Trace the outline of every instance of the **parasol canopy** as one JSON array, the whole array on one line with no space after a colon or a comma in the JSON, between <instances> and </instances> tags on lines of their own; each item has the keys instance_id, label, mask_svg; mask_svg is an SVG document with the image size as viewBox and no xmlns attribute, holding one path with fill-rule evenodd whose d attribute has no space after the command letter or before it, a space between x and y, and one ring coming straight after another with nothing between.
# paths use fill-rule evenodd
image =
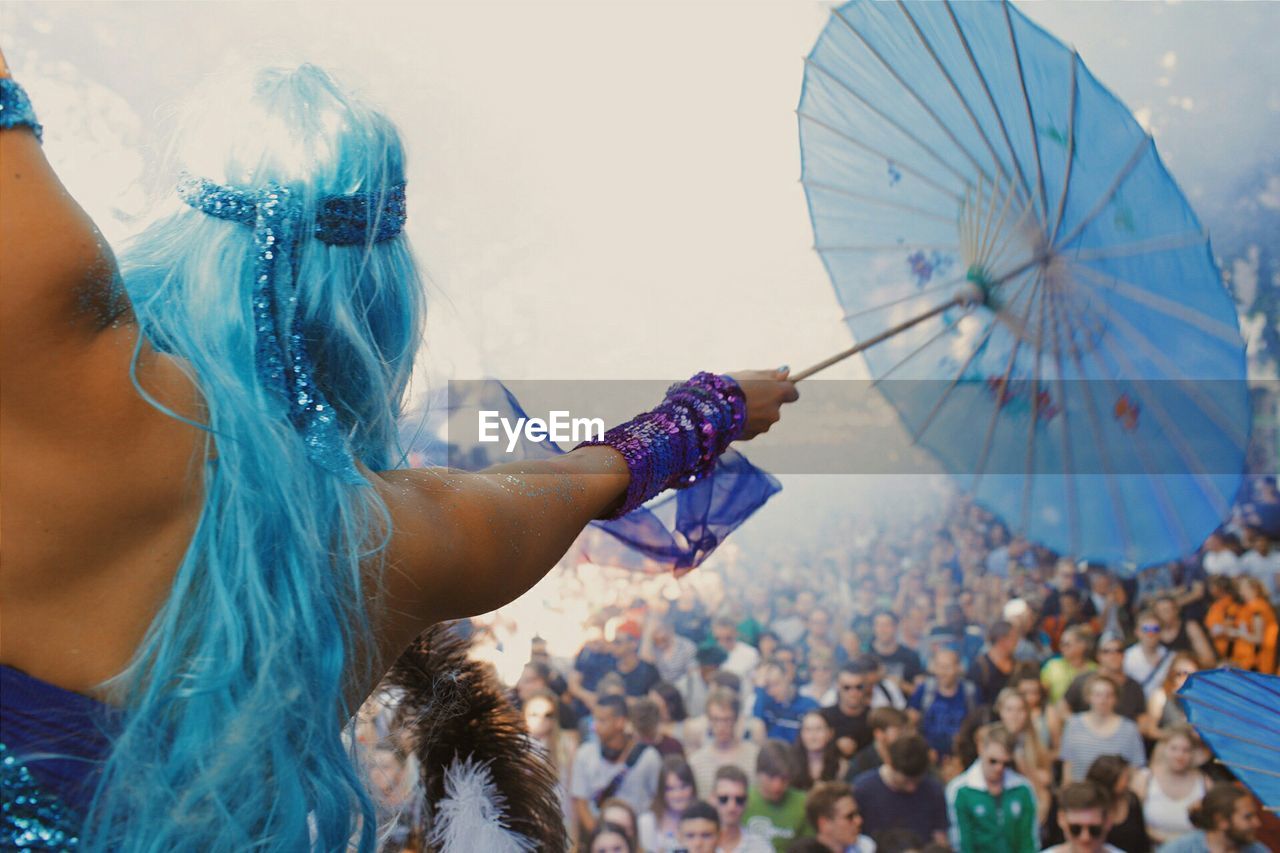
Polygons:
<instances>
[{"instance_id":1,"label":"parasol canopy","mask_svg":"<svg viewBox=\"0 0 1280 853\"><path fill-rule=\"evenodd\" d=\"M1249 431L1244 349L1235 313L1204 230L1143 129L1121 102L1098 82L1077 55L1006 2L855 2L836 7L807 59L799 109L803 184L819 252L858 346L792 377L798 379L861 350L871 374L911 435L984 504L1029 538L1077 558L1145 567L1192 552L1226 516L1240 483Z\"/></svg>"},{"instance_id":2,"label":"parasol canopy","mask_svg":"<svg viewBox=\"0 0 1280 853\"><path fill-rule=\"evenodd\" d=\"M1181 700L1190 722L1220 761L1253 791L1265 807L1273 811L1280 808L1280 716L1280 677L1225 667L1192 674L1176 695Z\"/></svg>"}]
</instances>

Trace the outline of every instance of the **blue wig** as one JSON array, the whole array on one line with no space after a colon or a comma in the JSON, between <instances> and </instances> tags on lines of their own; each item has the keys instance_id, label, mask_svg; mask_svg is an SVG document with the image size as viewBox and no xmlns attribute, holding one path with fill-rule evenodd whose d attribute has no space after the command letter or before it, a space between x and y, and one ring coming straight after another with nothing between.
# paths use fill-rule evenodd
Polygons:
<instances>
[{"instance_id":1,"label":"blue wig","mask_svg":"<svg viewBox=\"0 0 1280 853\"><path fill-rule=\"evenodd\" d=\"M255 367L253 230L174 203L122 252L121 268L142 336L183 365L203 395L208 450L192 469L202 473L203 511L171 590L128 668L108 684L126 696L123 719L85 826L83 840L90 850L157 851L253 851L344 850L356 838L361 851L375 848L375 812L359 764L341 736L376 671L373 617L365 608L381 591L381 557L390 528L388 511L369 484L352 484L314 464L282 404ZM404 152L393 124L312 65L222 80L189 117L175 152L188 173L252 192L273 182L288 188L306 222L326 196L381 192L404 179ZM423 287L404 235L374 244L335 246L304 238L294 261L298 324L314 364L316 383L332 406L355 458L374 471L397 465L396 426L424 326Z\"/></svg>"}]
</instances>

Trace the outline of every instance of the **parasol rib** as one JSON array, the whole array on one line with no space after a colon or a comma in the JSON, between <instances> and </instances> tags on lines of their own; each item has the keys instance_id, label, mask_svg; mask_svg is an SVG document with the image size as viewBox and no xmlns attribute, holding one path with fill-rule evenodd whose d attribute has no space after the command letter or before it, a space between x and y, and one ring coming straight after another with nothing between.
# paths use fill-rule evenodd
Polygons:
<instances>
[{"instance_id":1,"label":"parasol rib","mask_svg":"<svg viewBox=\"0 0 1280 853\"><path fill-rule=\"evenodd\" d=\"M1071 81L1068 123L1066 162L1063 181L1055 215L1053 227L1048 240L1049 245L1053 244L1061 227L1066 202L1073 173L1075 131L1078 85L1078 68L1079 60L1078 53L1073 49L1071 53Z\"/></svg>"},{"instance_id":2,"label":"parasol rib","mask_svg":"<svg viewBox=\"0 0 1280 853\"><path fill-rule=\"evenodd\" d=\"M1025 78L1021 55L1013 29L1009 8L1009 0L1001 0L1009 38L1015 62L1027 117L1030 136L1035 156L1038 192L1044 221L1047 225L1048 210L1043 177L1043 170L1038 140L1038 136L1035 125Z\"/></svg>"},{"instance_id":3,"label":"parasol rib","mask_svg":"<svg viewBox=\"0 0 1280 853\"><path fill-rule=\"evenodd\" d=\"M927 288L923 289L899 298L864 309L843 315L842 320L846 322L853 319L883 310L892 306L917 299L927 294L953 288L964 282L965 278L958 278Z\"/></svg>"},{"instance_id":4,"label":"parasol rib","mask_svg":"<svg viewBox=\"0 0 1280 853\"><path fill-rule=\"evenodd\" d=\"M1076 279L1079 283L1102 288L1131 302L1152 309L1195 328L1229 345L1238 346L1241 338L1237 329L1198 312L1193 311L1182 304L1137 286L1132 283L1083 264L1073 263L1071 269L1078 270L1097 284L1089 285Z\"/></svg>"},{"instance_id":5,"label":"parasol rib","mask_svg":"<svg viewBox=\"0 0 1280 853\"><path fill-rule=\"evenodd\" d=\"M1041 299L1038 328L1035 344L1036 351L1033 372L1031 415L1028 422L1027 441L1024 464L1024 482L1020 515L1020 529L1025 530L1029 529L1029 514L1034 491L1034 465L1036 428L1040 417L1040 389L1047 311L1047 298L1052 298L1054 294L1051 287L1046 287L1046 298ZM1058 376L1060 381L1064 378L1059 368Z\"/></svg>"},{"instance_id":6,"label":"parasol rib","mask_svg":"<svg viewBox=\"0 0 1280 853\"><path fill-rule=\"evenodd\" d=\"M1079 249L1071 253L1071 259L1075 261L1090 260L1147 254L1178 249L1205 243L1210 239L1206 231L1201 230L1169 235L1164 235L1130 243L1112 244L1104 247Z\"/></svg>"},{"instance_id":7,"label":"parasol rib","mask_svg":"<svg viewBox=\"0 0 1280 853\"><path fill-rule=\"evenodd\" d=\"M1202 496L1210 503L1212 511L1222 518L1227 515L1229 508L1221 495L1211 482L1195 454L1184 443L1181 433L1155 397L1148 392L1143 398L1161 425L1178 455L1200 487ZM1133 386L1145 389L1147 384L1137 376L1137 371L1122 350L1111 342L1110 336L1103 336L1102 341L1117 363L1128 368ZM1140 446L1142 442L1134 442L1135 446Z\"/></svg>"},{"instance_id":8,"label":"parasol rib","mask_svg":"<svg viewBox=\"0 0 1280 853\"><path fill-rule=\"evenodd\" d=\"M997 397L984 435L984 439L978 459L971 489L976 493L987 463L1000 413L1005 403L1004 395L1008 392L1008 384L1022 344L1022 336L1016 333L997 392ZM1043 304L1042 289L1045 281L1044 268L1037 269L1032 278L1034 283L1022 315L1019 327L1025 329L1030 318L1033 305L1037 305L1037 296Z\"/></svg>"},{"instance_id":9,"label":"parasol rib","mask_svg":"<svg viewBox=\"0 0 1280 853\"><path fill-rule=\"evenodd\" d=\"M976 117L971 106L960 90L951 74L944 65L935 50L922 31L902 0L898 0L898 6L910 24L917 37L945 78L986 146L998 174L1012 184L1011 176L1007 173L990 139ZM1025 199L1030 204L1029 197Z\"/></svg>"},{"instance_id":10,"label":"parasol rib","mask_svg":"<svg viewBox=\"0 0 1280 853\"><path fill-rule=\"evenodd\" d=\"M1064 405L1061 411L1064 478L1064 489L1066 493L1067 501L1069 533L1073 554L1078 554L1080 549L1078 500L1076 494L1074 451L1071 435L1068 407ZM1063 368L1062 346L1057 301L1052 306L1053 353L1060 377L1064 375Z\"/></svg>"},{"instance_id":11,"label":"parasol rib","mask_svg":"<svg viewBox=\"0 0 1280 853\"><path fill-rule=\"evenodd\" d=\"M944 335L951 331L961 320L970 315L968 310L942 325L941 329L932 335L916 348L891 366L872 381L871 387L876 387L882 381L886 379L894 372Z\"/></svg>"},{"instance_id":12,"label":"parasol rib","mask_svg":"<svg viewBox=\"0 0 1280 853\"><path fill-rule=\"evenodd\" d=\"M943 122L930 105L925 102L923 98L861 33L843 14L838 7L833 13L862 43L895 79L929 115L978 173L989 181L994 181L981 164L961 143L949 127Z\"/></svg>"},{"instance_id":13,"label":"parasol rib","mask_svg":"<svg viewBox=\"0 0 1280 853\"><path fill-rule=\"evenodd\" d=\"M901 210L948 224L955 225L955 216L948 216L900 202L853 191L823 182L802 179L801 184L807 188L814 189L877 205Z\"/></svg>"},{"instance_id":14,"label":"parasol rib","mask_svg":"<svg viewBox=\"0 0 1280 853\"><path fill-rule=\"evenodd\" d=\"M872 103L848 83L812 58L806 57L804 61L807 67L812 68L849 95L864 105L889 125L914 143L946 170L951 173L964 184L968 184L968 177L953 165L918 136L891 116ZM886 155L881 155L896 163L901 162L899 158ZM803 111L797 110L798 114L813 118Z\"/></svg>"},{"instance_id":15,"label":"parasol rib","mask_svg":"<svg viewBox=\"0 0 1280 853\"><path fill-rule=\"evenodd\" d=\"M981 70L977 63L969 42L952 8L950 0L944 0L944 5L960 39L971 64L979 79L986 94L990 105L1000 127L1003 138L1018 177L1022 191L1024 197L1031 203L1031 192L1019 158L1014 150L1004 118L998 107L985 75Z\"/></svg>"},{"instance_id":16,"label":"parasol rib","mask_svg":"<svg viewBox=\"0 0 1280 853\"><path fill-rule=\"evenodd\" d=\"M1075 225L1069 235L1054 245L1054 250L1059 251L1077 238L1080 234L1106 207L1117 192L1122 183L1129 176L1140 160L1142 155L1155 144L1150 136L1144 135L1137 145L1124 166L1116 176L1111 185L1088 215Z\"/></svg>"},{"instance_id":17,"label":"parasol rib","mask_svg":"<svg viewBox=\"0 0 1280 853\"><path fill-rule=\"evenodd\" d=\"M872 147L849 135L818 118L808 113L798 110L797 115L802 119L822 128L845 141L874 155L879 158L891 161L901 166L902 170L951 197L959 203L963 200L962 196L953 189L947 188L905 164L900 159Z\"/></svg>"}]
</instances>

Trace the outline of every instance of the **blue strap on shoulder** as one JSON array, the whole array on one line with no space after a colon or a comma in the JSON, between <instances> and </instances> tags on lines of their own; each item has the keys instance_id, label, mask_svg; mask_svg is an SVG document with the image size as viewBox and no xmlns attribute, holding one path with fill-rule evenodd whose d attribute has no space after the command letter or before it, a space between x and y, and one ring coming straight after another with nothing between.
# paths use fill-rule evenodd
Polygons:
<instances>
[{"instance_id":1,"label":"blue strap on shoulder","mask_svg":"<svg viewBox=\"0 0 1280 853\"><path fill-rule=\"evenodd\" d=\"M21 85L11 78L0 78L0 129L7 129L24 126L30 128L34 133L38 141L42 141L42 125L37 121L34 109L27 94Z\"/></svg>"}]
</instances>

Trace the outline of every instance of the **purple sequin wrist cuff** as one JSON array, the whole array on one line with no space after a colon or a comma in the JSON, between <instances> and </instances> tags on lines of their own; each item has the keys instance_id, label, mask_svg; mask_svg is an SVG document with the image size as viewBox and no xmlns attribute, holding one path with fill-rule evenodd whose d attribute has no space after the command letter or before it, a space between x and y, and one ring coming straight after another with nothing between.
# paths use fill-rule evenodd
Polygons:
<instances>
[{"instance_id":1,"label":"purple sequin wrist cuff","mask_svg":"<svg viewBox=\"0 0 1280 853\"><path fill-rule=\"evenodd\" d=\"M669 388L664 402L655 409L607 431L602 440L585 442L577 447L600 445L612 447L623 455L631 475L624 503L606 518L622 517L666 489L688 487L711 472L719 455L742 434L746 420L746 400L741 387L731 377L702 372Z\"/></svg>"}]
</instances>

